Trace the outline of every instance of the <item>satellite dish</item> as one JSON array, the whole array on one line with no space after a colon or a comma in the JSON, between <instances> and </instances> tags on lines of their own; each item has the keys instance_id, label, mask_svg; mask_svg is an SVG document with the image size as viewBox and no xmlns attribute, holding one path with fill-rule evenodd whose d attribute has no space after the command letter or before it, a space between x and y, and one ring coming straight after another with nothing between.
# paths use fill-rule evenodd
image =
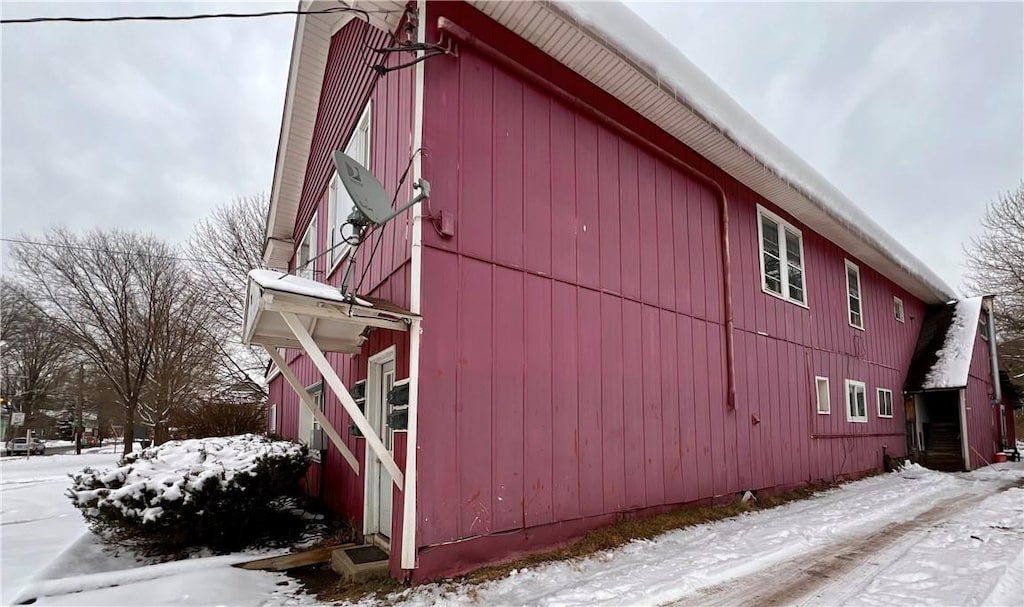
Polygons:
<instances>
[{"instance_id":1,"label":"satellite dish","mask_svg":"<svg viewBox=\"0 0 1024 607\"><path fill-rule=\"evenodd\" d=\"M429 197L429 183L423 179L419 180L416 186L420 191L412 201L396 210L392 208L391 196L387 193L377 178L361 164L353 159L342 151L334 151L334 163L341 182L351 198L356 208L349 220L355 227L380 226L423 199Z\"/></svg>"}]
</instances>

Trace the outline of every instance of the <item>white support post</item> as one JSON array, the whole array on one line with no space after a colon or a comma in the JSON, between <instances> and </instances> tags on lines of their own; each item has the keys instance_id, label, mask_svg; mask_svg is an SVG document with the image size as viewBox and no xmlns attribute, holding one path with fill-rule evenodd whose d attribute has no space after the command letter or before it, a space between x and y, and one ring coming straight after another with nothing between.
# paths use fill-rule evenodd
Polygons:
<instances>
[{"instance_id":1,"label":"white support post","mask_svg":"<svg viewBox=\"0 0 1024 607\"><path fill-rule=\"evenodd\" d=\"M407 474L404 492L401 567L406 570L416 568L416 519L418 428L418 382L411 379L418 378L419 373L420 319L415 317L410 328L410 351L416 355L410 355L410 378L408 408L406 467Z\"/></svg>"},{"instance_id":2,"label":"white support post","mask_svg":"<svg viewBox=\"0 0 1024 607\"><path fill-rule=\"evenodd\" d=\"M300 346L320 372L327 384L337 396L346 410L365 438L372 451L392 477L394 483L400 490L403 486L404 476L392 456L356 404L345 386L309 333L295 314L282 311L281 316L299 342Z\"/></svg>"},{"instance_id":3,"label":"white support post","mask_svg":"<svg viewBox=\"0 0 1024 607\"><path fill-rule=\"evenodd\" d=\"M299 397L301 403L311 411L314 418L318 422L358 477L360 470L358 460L348 448L339 434L314 401L312 397L303 386L300 381L288 365L283 356L274 348L263 346L266 350L282 375Z\"/></svg>"}]
</instances>

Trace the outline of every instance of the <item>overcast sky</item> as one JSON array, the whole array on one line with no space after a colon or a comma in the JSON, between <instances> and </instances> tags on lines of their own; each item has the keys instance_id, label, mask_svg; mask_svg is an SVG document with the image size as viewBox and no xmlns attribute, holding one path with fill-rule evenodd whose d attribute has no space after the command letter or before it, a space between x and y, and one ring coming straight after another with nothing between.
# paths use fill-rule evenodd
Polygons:
<instances>
[{"instance_id":1,"label":"overcast sky","mask_svg":"<svg viewBox=\"0 0 1024 607\"><path fill-rule=\"evenodd\" d=\"M950 282L960 284L963 242L976 233L985 202L1020 183L1024 170L1024 4L967 3L757 4L637 3L634 8L767 127ZM57 222L73 227L118 226L146 231L171 240L186 239L194 222L218 204L232 197L270 189L293 27L293 17L177 23L3 26L2 44L2 148L2 234L36 233ZM3 3L3 16L211 12L293 7L293 3L173 4Z\"/></svg>"}]
</instances>

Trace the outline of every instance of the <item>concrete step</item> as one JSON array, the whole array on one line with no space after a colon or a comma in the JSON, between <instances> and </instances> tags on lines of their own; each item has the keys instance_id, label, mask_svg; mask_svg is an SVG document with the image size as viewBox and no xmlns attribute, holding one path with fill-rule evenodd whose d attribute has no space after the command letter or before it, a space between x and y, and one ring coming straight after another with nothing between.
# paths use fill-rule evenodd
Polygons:
<instances>
[{"instance_id":1,"label":"concrete step","mask_svg":"<svg viewBox=\"0 0 1024 607\"><path fill-rule=\"evenodd\" d=\"M366 544L333 550L331 557L331 568L344 579L351 583L361 583L369 580L386 578L389 574L388 554L374 545Z\"/></svg>"}]
</instances>

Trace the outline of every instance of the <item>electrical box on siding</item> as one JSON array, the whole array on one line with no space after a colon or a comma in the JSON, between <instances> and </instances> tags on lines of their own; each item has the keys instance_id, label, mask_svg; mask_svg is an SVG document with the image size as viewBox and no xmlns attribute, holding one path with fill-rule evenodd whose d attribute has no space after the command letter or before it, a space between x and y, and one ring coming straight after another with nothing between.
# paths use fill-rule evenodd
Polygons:
<instances>
[{"instance_id":1,"label":"electrical box on siding","mask_svg":"<svg viewBox=\"0 0 1024 607\"><path fill-rule=\"evenodd\" d=\"M407 378L397 381L392 387L387 396L387 401L390 406L395 407L406 406L409 402L409 379Z\"/></svg>"}]
</instances>

